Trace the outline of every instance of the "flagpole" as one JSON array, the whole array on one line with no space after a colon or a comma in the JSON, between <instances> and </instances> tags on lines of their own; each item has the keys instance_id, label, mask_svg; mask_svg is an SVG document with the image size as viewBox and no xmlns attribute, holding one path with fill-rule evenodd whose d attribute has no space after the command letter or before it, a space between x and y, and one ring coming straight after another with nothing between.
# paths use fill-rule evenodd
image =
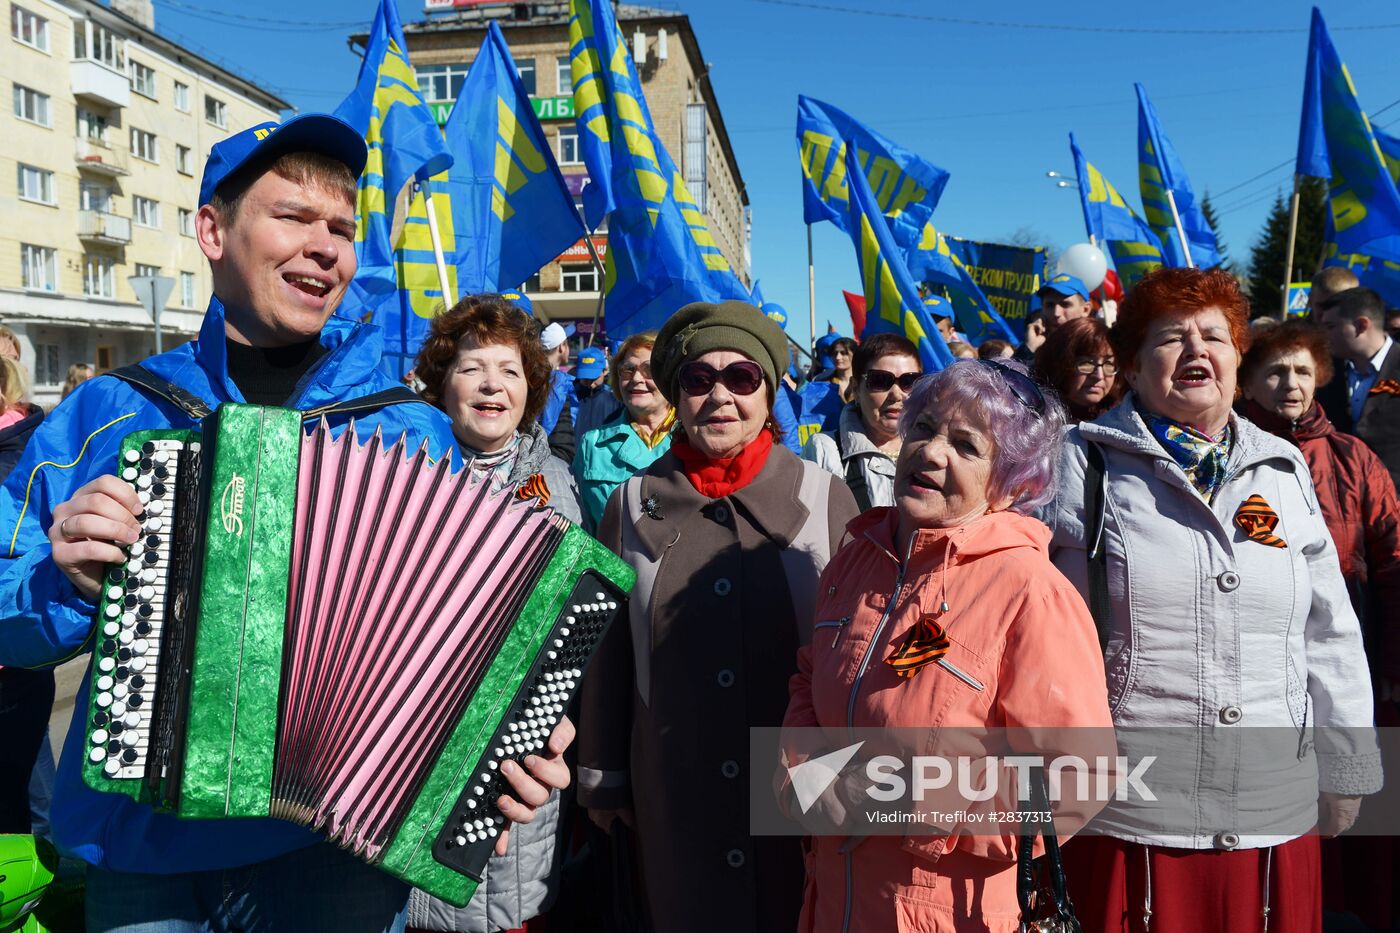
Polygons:
<instances>
[{"instance_id":1,"label":"flagpole","mask_svg":"<svg viewBox=\"0 0 1400 933\"><path fill-rule=\"evenodd\" d=\"M605 271L601 260L592 241L592 232L587 232L584 239L598 275L599 289L599 296L587 344L590 348L598 331L598 326L603 310L605 297L604 290Z\"/></svg>"},{"instance_id":2,"label":"flagpole","mask_svg":"<svg viewBox=\"0 0 1400 933\"><path fill-rule=\"evenodd\" d=\"M812 225L807 223L807 241L809 284L809 324L811 336L809 359L815 359L816 325L816 307L814 277L813 242L812 237Z\"/></svg>"},{"instance_id":3,"label":"flagpole","mask_svg":"<svg viewBox=\"0 0 1400 933\"><path fill-rule=\"evenodd\" d=\"M1291 199L1289 229L1287 241L1286 260L1284 281L1282 289L1282 298L1280 320L1286 320L1288 312L1289 287L1293 270L1298 218L1300 203L1300 189L1301 175L1295 173Z\"/></svg>"},{"instance_id":4,"label":"flagpole","mask_svg":"<svg viewBox=\"0 0 1400 933\"><path fill-rule=\"evenodd\" d=\"M1172 214L1176 231L1183 250L1187 268L1195 268L1193 259L1191 255L1189 242L1184 231L1184 227L1181 220L1172 189L1166 186L1165 191Z\"/></svg>"},{"instance_id":5,"label":"flagpole","mask_svg":"<svg viewBox=\"0 0 1400 933\"><path fill-rule=\"evenodd\" d=\"M424 198L428 225L441 289L446 309L454 307L457 303L458 296L450 283L431 193L430 186L415 180L414 186L416 191L421 191Z\"/></svg>"}]
</instances>

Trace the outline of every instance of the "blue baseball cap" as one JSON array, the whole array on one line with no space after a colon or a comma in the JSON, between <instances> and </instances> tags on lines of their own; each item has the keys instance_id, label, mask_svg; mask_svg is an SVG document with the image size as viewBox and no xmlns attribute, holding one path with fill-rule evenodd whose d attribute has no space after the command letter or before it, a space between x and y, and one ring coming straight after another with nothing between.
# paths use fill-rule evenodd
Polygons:
<instances>
[{"instance_id":1,"label":"blue baseball cap","mask_svg":"<svg viewBox=\"0 0 1400 933\"><path fill-rule=\"evenodd\" d=\"M574 374L575 378L590 381L595 380L606 371L606 354L599 348L589 347L580 352Z\"/></svg>"},{"instance_id":2,"label":"blue baseball cap","mask_svg":"<svg viewBox=\"0 0 1400 933\"><path fill-rule=\"evenodd\" d=\"M533 307L532 303L523 293L516 291L508 291L500 293L500 297L504 300L518 308L528 315L533 316Z\"/></svg>"},{"instance_id":3,"label":"blue baseball cap","mask_svg":"<svg viewBox=\"0 0 1400 933\"><path fill-rule=\"evenodd\" d=\"M923 304L930 314L940 318L954 318L954 313L953 308L949 302L941 297L934 295L930 295L924 299Z\"/></svg>"},{"instance_id":4,"label":"blue baseball cap","mask_svg":"<svg viewBox=\"0 0 1400 933\"><path fill-rule=\"evenodd\" d=\"M1053 291L1063 296L1077 295L1086 300L1090 300L1090 293L1084 282L1078 277L1065 273L1060 273L1048 280L1037 292L1037 296L1048 290Z\"/></svg>"},{"instance_id":5,"label":"blue baseball cap","mask_svg":"<svg viewBox=\"0 0 1400 933\"><path fill-rule=\"evenodd\" d=\"M788 319L787 313L783 307L773 302L767 302L762 305L761 309L764 315L785 329Z\"/></svg>"},{"instance_id":6,"label":"blue baseball cap","mask_svg":"<svg viewBox=\"0 0 1400 933\"><path fill-rule=\"evenodd\" d=\"M363 171L367 160L368 151L362 135L339 117L323 113L309 113L296 116L283 123L265 122L233 135L214 145L209 153L200 187L199 206L209 203L218 187L231 175L255 158L271 158L291 151L310 151L324 154L345 164L357 179Z\"/></svg>"}]
</instances>

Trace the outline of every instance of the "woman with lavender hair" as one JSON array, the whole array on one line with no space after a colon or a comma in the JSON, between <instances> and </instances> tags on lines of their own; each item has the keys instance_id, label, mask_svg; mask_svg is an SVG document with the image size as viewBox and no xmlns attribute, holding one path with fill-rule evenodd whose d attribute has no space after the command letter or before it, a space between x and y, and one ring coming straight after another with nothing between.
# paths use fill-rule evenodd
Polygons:
<instances>
[{"instance_id":1,"label":"woman with lavender hair","mask_svg":"<svg viewBox=\"0 0 1400 933\"><path fill-rule=\"evenodd\" d=\"M1083 600L1049 560L1050 532L1030 513L1051 498L1064 415L1060 407L1011 360L961 361L918 382L903 407L900 426L904 439L896 464L893 507L871 509L848 524L847 542L822 573L811 643L800 650L784 727L840 733L859 728L906 728L930 738L913 753L942 756L962 730L1104 727L1111 723L1093 623ZM1018 929L1016 828L987 821L981 827L916 825L905 835L872 835L855 846L844 836L818 836L811 839L801 930L985 930L1010 933Z\"/></svg>"}]
</instances>

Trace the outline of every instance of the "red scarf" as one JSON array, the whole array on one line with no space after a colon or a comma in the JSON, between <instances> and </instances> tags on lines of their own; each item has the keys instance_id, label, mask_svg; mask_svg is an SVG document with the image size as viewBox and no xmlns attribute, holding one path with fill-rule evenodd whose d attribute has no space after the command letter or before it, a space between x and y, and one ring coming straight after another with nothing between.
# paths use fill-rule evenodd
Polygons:
<instances>
[{"instance_id":1,"label":"red scarf","mask_svg":"<svg viewBox=\"0 0 1400 933\"><path fill-rule=\"evenodd\" d=\"M773 445L771 432L764 430L738 454L732 458L712 459L693 448L683 436L675 439L671 448L680 460L689 481L700 494L711 499L725 497L749 484L763 468Z\"/></svg>"}]
</instances>

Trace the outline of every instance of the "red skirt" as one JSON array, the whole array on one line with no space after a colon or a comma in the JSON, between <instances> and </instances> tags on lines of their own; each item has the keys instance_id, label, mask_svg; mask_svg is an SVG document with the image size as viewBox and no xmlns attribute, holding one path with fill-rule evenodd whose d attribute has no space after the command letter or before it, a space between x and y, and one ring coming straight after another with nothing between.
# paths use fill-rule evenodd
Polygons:
<instances>
[{"instance_id":1,"label":"red skirt","mask_svg":"<svg viewBox=\"0 0 1400 933\"><path fill-rule=\"evenodd\" d=\"M1147 846L1104 836L1080 836L1068 842L1063 850L1070 895L1086 933L1149 933L1145 920L1150 876L1150 933L1261 933L1264 929L1266 864L1268 869L1268 933L1320 933L1322 916L1319 842L1317 836L1304 836L1270 849L1245 849L1226 852ZM1271 865L1266 855L1272 850Z\"/></svg>"}]
</instances>

